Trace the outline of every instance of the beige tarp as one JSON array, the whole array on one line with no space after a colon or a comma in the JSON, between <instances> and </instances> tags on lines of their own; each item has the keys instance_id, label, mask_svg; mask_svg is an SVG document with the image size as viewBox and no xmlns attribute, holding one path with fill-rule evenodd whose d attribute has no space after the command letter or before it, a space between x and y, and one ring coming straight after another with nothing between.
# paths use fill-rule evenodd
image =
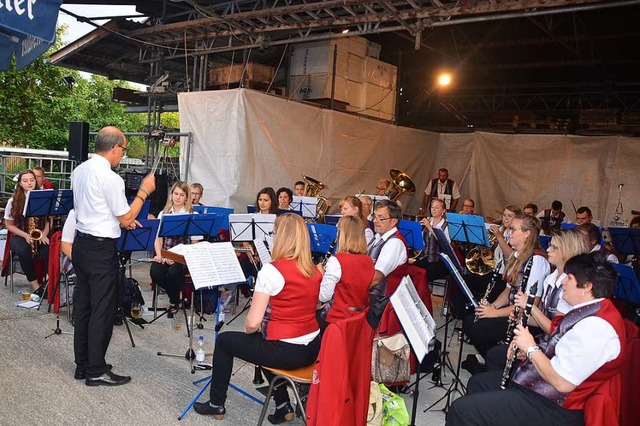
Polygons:
<instances>
[{"instance_id":1,"label":"beige tarp","mask_svg":"<svg viewBox=\"0 0 640 426\"><path fill-rule=\"evenodd\" d=\"M209 205L230 206L243 213L247 204L253 204L256 192L264 186L289 187L304 174L315 178L330 186L321 193L335 201L348 194L374 192L377 180L388 175L389 168L398 168L410 175L419 190L414 197L404 195L400 198L409 214L416 212L429 179L435 177L439 167L447 167L452 178L459 182L463 197L470 196L476 200L478 212L495 217L505 204L535 202L542 208L548 207L552 200L559 199L564 203L564 210L572 216L571 199L576 206L589 205L595 217L605 223L613 216L617 202L619 184L624 183L623 196L624 218L629 218L631 209L640 209L640 192L637 169L640 162L640 139L624 137L586 137L555 135L509 135L480 132L459 134L441 134L395 126L303 104L245 89L184 93L179 95L181 132L192 132L193 140L190 155L186 158L186 143L181 146L182 174L188 169L189 181L202 183L205 189L204 202Z\"/></svg>"}]
</instances>

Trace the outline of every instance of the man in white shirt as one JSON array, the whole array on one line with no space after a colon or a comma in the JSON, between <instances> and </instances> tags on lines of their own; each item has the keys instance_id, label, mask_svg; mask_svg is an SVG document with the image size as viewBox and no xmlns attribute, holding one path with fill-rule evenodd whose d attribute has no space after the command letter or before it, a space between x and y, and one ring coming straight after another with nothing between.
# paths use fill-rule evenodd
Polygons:
<instances>
[{"instance_id":1,"label":"man in white shirt","mask_svg":"<svg viewBox=\"0 0 640 426\"><path fill-rule=\"evenodd\" d=\"M432 199L437 198L444 200L446 205L447 211L454 212L458 203L460 196L459 188L456 182L450 179L448 171L446 168L440 168L438 172L438 177L430 181L425 190L424 193L422 208L425 212L428 212L431 205Z\"/></svg>"},{"instance_id":2,"label":"man in white shirt","mask_svg":"<svg viewBox=\"0 0 640 426\"><path fill-rule=\"evenodd\" d=\"M598 227L593 223L585 223L578 226L577 228L581 233L590 249L591 252L595 252L598 251L602 253L606 256L607 261L617 264L619 261L615 254L599 243L602 241L602 236L600 231Z\"/></svg>"},{"instance_id":3,"label":"man in white shirt","mask_svg":"<svg viewBox=\"0 0 640 426\"><path fill-rule=\"evenodd\" d=\"M131 205L126 203L124 180L110 169L117 166L127 151L127 139L121 131L114 127L105 127L97 134L95 142L95 154L92 158L75 168L71 176L76 220L76 234L72 245L73 264L78 279L75 298L74 349L76 368L74 378L80 380L84 379L87 386L114 386L128 383L131 378L114 374L104 359L111 337L115 310L119 270L116 242L120 235L120 227L131 229L136 227L136 218L146 199L155 189L155 178L151 173L145 177Z\"/></svg>"}]
</instances>

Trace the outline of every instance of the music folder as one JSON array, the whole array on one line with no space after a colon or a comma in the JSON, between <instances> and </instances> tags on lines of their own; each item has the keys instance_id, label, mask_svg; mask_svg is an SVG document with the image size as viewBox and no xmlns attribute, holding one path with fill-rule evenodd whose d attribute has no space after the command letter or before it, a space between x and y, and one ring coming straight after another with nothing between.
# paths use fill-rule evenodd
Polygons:
<instances>
[{"instance_id":1,"label":"music folder","mask_svg":"<svg viewBox=\"0 0 640 426\"><path fill-rule=\"evenodd\" d=\"M311 223L308 223L307 226L310 236L311 252L326 253L329 251L331 244L337 237L337 227L331 225Z\"/></svg>"},{"instance_id":2,"label":"music folder","mask_svg":"<svg viewBox=\"0 0 640 426\"><path fill-rule=\"evenodd\" d=\"M216 243L204 242L194 244L184 245L181 249L183 255L195 288L196 289L226 285L245 283L246 278L241 268L233 247L231 242L220 242Z\"/></svg>"}]
</instances>

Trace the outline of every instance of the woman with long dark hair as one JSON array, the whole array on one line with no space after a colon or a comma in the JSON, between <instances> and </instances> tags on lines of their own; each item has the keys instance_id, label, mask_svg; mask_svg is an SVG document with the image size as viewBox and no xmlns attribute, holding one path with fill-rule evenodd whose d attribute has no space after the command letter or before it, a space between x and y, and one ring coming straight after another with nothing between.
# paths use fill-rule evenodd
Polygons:
<instances>
[{"instance_id":1,"label":"woman with long dark hair","mask_svg":"<svg viewBox=\"0 0 640 426\"><path fill-rule=\"evenodd\" d=\"M278 204L276 195L274 189L270 187L265 187L258 192L256 197L255 208L256 213L267 214L276 214L278 210Z\"/></svg>"},{"instance_id":2,"label":"woman with long dark hair","mask_svg":"<svg viewBox=\"0 0 640 426\"><path fill-rule=\"evenodd\" d=\"M303 219L298 214L286 213L276 219L274 230L274 244L272 252L273 263L264 265L258 274L251 307L245 321L245 332L225 332L220 334L216 342L213 358L213 377L209 401L195 404L196 413L212 415L219 420L223 419L226 412L224 404L235 358L266 367L293 369L310 365L316 360L320 347L320 331L315 316L322 275L312 263L309 232ZM267 417L272 424L293 420L294 412L290 404L286 388L282 386L275 390L276 412ZM271 379L272 375L265 370L266 378Z\"/></svg>"},{"instance_id":3,"label":"woman with long dark hair","mask_svg":"<svg viewBox=\"0 0 640 426\"><path fill-rule=\"evenodd\" d=\"M34 258L31 244L37 244L37 250L45 265L47 271L49 252L49 222L46 217L26 218L23 215L27 194L31 191L36 189L36 175L31 169L21 171L18 175L18 183L11 198L7 202L4 219L7 230L13 234L10 243L11 250L18 257L21 267L32 287L35 294L42 297L44 290L44 286L39 284L34 264ZM34 241L29 232L29 223L31 219L35 227L43 232L40 241Z\"/></svg>"}]
</instances>

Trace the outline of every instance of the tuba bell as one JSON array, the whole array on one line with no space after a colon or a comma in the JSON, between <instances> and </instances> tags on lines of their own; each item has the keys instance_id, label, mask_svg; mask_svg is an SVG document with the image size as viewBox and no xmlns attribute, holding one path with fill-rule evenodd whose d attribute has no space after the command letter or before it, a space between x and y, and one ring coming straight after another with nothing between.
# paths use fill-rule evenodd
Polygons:
<instances>
[{"instance_id":1,"label":"tuba bell","mask_svg":"<svg viewBox=\"0 0 640 426\"><path fill-rule=\"evenodd\" d=\"M302 174L302 178L305 184L304 196L317 198L316 216L316 220L321 221L326 213L327 213L328 207L327 199L319 193L324 189L328 189L328 186L318 180Z\"/></svg>"},{"instance_id":2,"label":"tuba bell","mask_svg":"<svg viewBox=\"0 0 640 426\"><path fill-rule=\"evenodd\" d=\"M490 245L490 247L482 246L477 246L470 250L465 257L465 264L467 268L471 273L482 276L489 274L496 266L496 261L494 255L494 250L497 244L497 238L492 232L488 232Z\"/></svg>"},{"instance_id":3,"label":"tuba bell","mask_svg":"<svg viewBox=\"0 0 640 426\"><path fill-rule=\"evenodd\" d=\"M399 169L391 169L389 172L390 182L386 190L386 196L388 196L391 201L397 201L398 197L404 193L410 194L410 195L415 193L416 189L415 185L411 179L406 173Z\"/></svg>"}]
</instances>

